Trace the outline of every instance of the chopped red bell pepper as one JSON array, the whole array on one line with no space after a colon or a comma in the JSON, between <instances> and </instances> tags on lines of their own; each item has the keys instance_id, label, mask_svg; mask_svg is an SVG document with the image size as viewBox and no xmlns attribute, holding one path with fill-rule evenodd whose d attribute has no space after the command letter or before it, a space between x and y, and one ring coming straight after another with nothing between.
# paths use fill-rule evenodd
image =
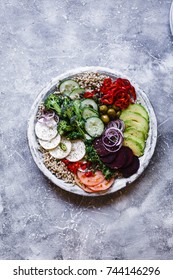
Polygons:
<instances>
[{"instance_id":1,"label":"chopped red bell pepper","mask_svg":"<svg viewBox=\"0 0 173 280\"><path fill-rule=\"evenodd\" d=\"M114 97L111 91L106 94L102 96L101 101L103 103L107 105L109 105L113 104Z\"/></svg>"},{"instance_id":2,"label":"chopped red bell pepper","mask_svg":"<svg viewBox=\"0 0 173 280\"><path fill-rule=\"evenodd\" d=\"M134 102L136 99L136 93L134 88L129 81L130 80L119 78L117 80L113 81L109 78L107 78L103 81L103 85L100 89L102 95L101 99L101 103L108 105L112 105L113 104L120 108L120 109L124 109L128 107L130 103L134 103Z\"/></svg>"},{"instance_id":3,"label":"chopped red bell pepper","mask_svg":"<svg viewBox=\"0 0 173 280\"><path fill-rule=\"evenodd\" d=\"M85 98L92 98L94 96L95 92L93 91L91 92L85 92L83 96Z\"/></svg>"},{"instance_id":4,"label":"chopped red bell pepper","mask_svg":"<svg viewBox=\"0 0 173 280\"><path fill-rule=\"evenodd\" d=\"M63 161L67 167L69 171L75 174L77 174L78 169L81 168L83 170L87 169L90 165L90 163L89 162L85 162L85 163L81 161L75 162L70 162L70 161L66 159L62 159L62 163Z\"/></svg>"},{"instance_id":5,"label":"chopped red bell pepper","mask_svg":"<svg viewBox=\"0 0 173 280\"><path fill-rule=\"evenodd\" d=\"M88 177L90 177L94 175L95 174L91 171L87 171L89 172L85 172L85 176Z\"/></svg>"}]
</instances>

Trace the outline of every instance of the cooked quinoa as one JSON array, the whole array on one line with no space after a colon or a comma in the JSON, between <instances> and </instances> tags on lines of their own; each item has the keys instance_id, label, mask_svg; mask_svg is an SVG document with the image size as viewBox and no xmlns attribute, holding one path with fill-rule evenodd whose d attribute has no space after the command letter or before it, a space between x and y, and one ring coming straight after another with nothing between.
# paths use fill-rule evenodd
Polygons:
<instances>
[{"instance_id":1,"label":"cooked quinoa","mask_svg":"<svg viewBox=\"0 0 173 280\"><path fill-rule=\"evenodd\" d=\"M73 173L69 172L65 164L61 161L56 160L55 158L51 156L49 152L44 149L40 146L39 149L41 152L43 156L43 161L45 165L52 173L53 174L58 178L63 180L67 183L71 183L75 184L74 175Z\"/></svg>"},{"instance_id":2,"label":"cooked quinoa","mask_svg":"<svg viewBox=\"0 0 173 280\"><path fill-rule=\"evenodd\" d=\"M42 101L38 107L37 116L36 114L36 119L39 119L42 115L45 109L44 103Z\"/></svg>"},{"instance_id":3,"label":"cooked quinoa","mask_svg":"<svg viewBox=\"0 0 173 280\"><path fill-rule=\"evenodd\" d=\"M73 79L74 81L78 82L78 83L82 88L86 88L88 90L99 89L102 85L104 80L107 76L98 73L90 72L85 72L75 76Z\"/></svg>"}]
</instances>

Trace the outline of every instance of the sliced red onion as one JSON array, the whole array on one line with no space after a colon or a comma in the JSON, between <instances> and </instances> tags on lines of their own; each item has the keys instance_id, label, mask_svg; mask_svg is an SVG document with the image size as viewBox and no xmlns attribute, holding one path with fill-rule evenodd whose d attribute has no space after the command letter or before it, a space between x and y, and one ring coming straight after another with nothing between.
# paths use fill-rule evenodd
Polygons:
<instances>
[{"instance_id":1,"label":"sliced red onion","mask_svg":"<svg viewBox=\"0 0 173 280\"><path fill-rule=\"evenodd\" d=\"M45 120L48 120L46 121L53 119L55 115L55 112L53 111L51 112L47 112L43 113L41 117L45 118Z\"/></svg>"},{"instance_id":2,"label":"sliced red onion","mask_svg":"<svg viewBox=\"0 0 173 280\"><path fill-rule=\"evenodd\" d=\"M39 119L38 122L43 123L49 127L53 127L52 128L57 125L57 123L54 119L46 120L46 119L42 117L42 118Z\"/></svg>"},{"instance_id":3,"label":"sliced red onion","mask_svg":"<svg viewBox=\"0 0 173 280\"><path fill-rule=\"evenodd\" d=\"M117 145L115 141L114 142L109 140L110 139L105 136L102 137L102 141L104 145L105 146L112 147L116 145Z\"/></svg>"},{"instance_id":4,"label":"sliced red onion","mask_svg":"<svg viewBox=\"0 0 173 280\"><path fill-rule=\"evenodd\" d=\"M123 121L119 119L109 122L109 125L108 123L107 128L115 127L116 128L121 129L119 130L124 131L125 127L125 125Z\"/></svg>"},{"instance_id":5,"label":"sliced red onion","mask_svg":"<svg viewBox=\"0 0 173 280\"><path fill-rule=\"evenodd\" d=\"M43 123L47 122L45 120L45 118L41 117L43 118L38 119L38 122Z\"/></svg>"},{"instance_id":6,"label":"sliced red onion","mask_svg":"<svg viewBox=\"0 0 173 280\"><path fill-rule=\"evenodd\" d=\"M52 127L52 128L56 126L57 124L57 122L53 119L50 120L45 122L45 123L48 127Z\"/></svg>"},{"instance_id":7,"label":"sliced red onion","mask_svg":"<svg viewBox=\"0 0 173 280\"><path fill-rule=\"evenodd\" d=\"M116 152L122 147L122 143L121 145L115 147L111 149L110 147L104 147L108 150L106 151L112 152Z\"/></svg>"},{"instance_id":8,"label":"sliced red onion","mask_svg":"<svg viewBox=\"0 0 173 280\"><path fill-rule=\"evenodd\" d=\"M59 117L54 115L56 114L54 113L56 112L51 111L53 112L46 112L42 114L40 119L38 120L40 123L44 123L45 124L49 127L53 127L56 126L59 121ZM54 118L55 117L55 120Z\"/></svg>"},{"instance_id":9,"label":"sliced red onion","mask_svg":"<svg viewBox=\"0 0 173 280\"><path fill-rule=\"evenodd\" d=\"M123 140L123 136L122 132L119 128L115 127L111 127L107 128L102 136L102 139L104 147L109 151L112 152L118 151L122 145Z\"/></svg>"}]
</instances>

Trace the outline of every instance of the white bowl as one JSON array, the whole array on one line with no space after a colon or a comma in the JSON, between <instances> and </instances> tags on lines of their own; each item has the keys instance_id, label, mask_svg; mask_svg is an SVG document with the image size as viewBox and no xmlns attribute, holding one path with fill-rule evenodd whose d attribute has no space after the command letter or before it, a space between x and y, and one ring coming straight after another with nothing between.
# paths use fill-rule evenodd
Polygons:
<instances>
[{"instance_id":1,"label":"white bowl","mask_svg":"<svg viewBox=\"0 0 173 280\"><path fill-rule=\"evenodd\" d=\"M147 166L154 152L156 144L157 138L157 122L155 114L152 106L147 96L137 84L127 77L124 77L124 75L112 69L101 67L84 67L82 68L78 68L74 70L67 72L52 79L50 83L42 89L42 90L38 95L31 109L30 115L28 123L28 129L27 133L29 146L34 160L38 167L43 173L46 177L50 179L54 184L63 189L72 193L85 196L99 196L108 194L113 193L125 187L129 184L135 181L142 173ZM58 178L49 171L43 163L42 154L38 149L38 142L34 131L36 116L38 109L39 104L51 93L54 91L56 86L61 80L69 78L73 78L74 75L82 73L83 72L96 72L107 75L113 78L120 77L129 79L135 88L137 93L137 97L143 106L144 105L148 112L150 119L150 125L148 137L145 148L144 155L140 159L140 166L138 170L135 174L128 178L116 179L112 187L107 190L107 192L101 193L88 193L84 192L81 188L76 185L69 184Z\"/></svg>"}]
</instances>

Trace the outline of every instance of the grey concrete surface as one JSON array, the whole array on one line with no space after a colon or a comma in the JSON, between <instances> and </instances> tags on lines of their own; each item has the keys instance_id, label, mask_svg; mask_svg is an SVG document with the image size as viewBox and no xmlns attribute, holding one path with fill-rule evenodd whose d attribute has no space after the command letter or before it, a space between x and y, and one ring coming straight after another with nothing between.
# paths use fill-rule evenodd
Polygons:
<instances>
[{"instance_id":1,"label":"grey concrete surface","mask_svg":"<svg viewBox=\"0 0 173 280\"><path fill-rule=\"evenodd\" d=\"M0 0L0 71L0 105L0 234L0 259L173 259L173 177L172 172L173 158L173 49L169 23L170 0L151 0L147 1L139 0L78 1L42 0ZM74 195L60 189L51 184L37 168L29 151L26 134L28 115L32 104L40 90L55 76L73 68L90 65L108 67L122 72L136 81L147 94L151 101L155 110L158 121L158 140L155 153L148 167L140 178L129 187L122 191L105 197L97 198L87 198Z\"/></svg>"}]
</instances>

